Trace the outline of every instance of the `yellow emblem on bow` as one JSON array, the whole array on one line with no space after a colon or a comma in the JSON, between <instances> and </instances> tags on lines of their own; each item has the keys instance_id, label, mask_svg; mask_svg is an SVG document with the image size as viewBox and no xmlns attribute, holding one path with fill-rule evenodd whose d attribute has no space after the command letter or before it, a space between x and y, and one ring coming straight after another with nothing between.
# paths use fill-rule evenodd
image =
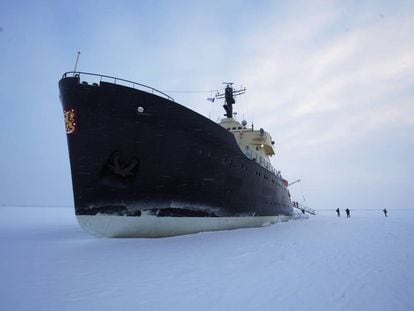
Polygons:
<instances>
[{"instance_id":1,"label":"yellow emblem on bow","mask_svg":"<svg viewBox=\"0 0 414 311\"><path fill-rule=\"evenodd\" d=\"M71 110L66 110L64 111L65 119L66 132L67 134L71 134L75 133L77 124L76 123L76 114L74 109L69 109Z\"/></svg>"}]
</instances>

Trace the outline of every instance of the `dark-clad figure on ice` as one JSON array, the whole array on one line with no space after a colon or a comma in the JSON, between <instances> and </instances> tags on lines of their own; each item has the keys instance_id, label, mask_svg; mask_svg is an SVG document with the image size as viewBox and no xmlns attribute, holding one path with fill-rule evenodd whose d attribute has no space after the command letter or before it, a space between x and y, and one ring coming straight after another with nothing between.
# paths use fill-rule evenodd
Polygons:
<instances>
[{"instance_id":1,"label":"dark-clad figure on ice","mask_svg":"<svg viewBox=\"0 0 414 311\"><path fill-rule=\"evenodd\" d=\"M383 212L386 218L387 216L387 211L384 207Z\"/></svg>"},{"instance_id":2,"label":"dark-clad figure on ice","mask_svg":"<svg viewBox=\"0 0 414 311\"><path fill-rule=\"evenodd\" d=\"M346 211L347 218L350 218L350 210L348 208L344 211Z\"/></svg>"},{"instance_id":3,"label":"dark-clad figure on ice","mask_svg":"<svg viewBox=\"0 0 414 311\"><path fill-rule=\"evenodd\" d=\"M338 217L340 217L340 211L338 207L336 210L336 212Z\"/></svg>"}]
</instances>

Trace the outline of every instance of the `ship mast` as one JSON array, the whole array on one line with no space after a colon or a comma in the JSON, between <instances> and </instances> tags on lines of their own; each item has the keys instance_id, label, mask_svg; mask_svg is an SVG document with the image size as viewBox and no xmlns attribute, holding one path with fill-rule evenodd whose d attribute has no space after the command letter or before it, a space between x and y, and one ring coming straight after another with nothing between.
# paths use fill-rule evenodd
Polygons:
<instances>
[{"instance_id":1,"label":"ship mast","mask_svg":"<svg viewBox=\"0 0 414 311\"><path fill-rule=\"evenodd\" d=\"M223 115L227 117L228 118L232 118L233 116L233 105L235 104L235 100L234 97L244 94L246 90L246 88L241 88L238 90L234 90L232 86L234 84L231 82L223 82L223 84L227 84L223 94L218 92L215 96L216 99L225 99L225 102L223 106L226 112L227 113Z\"/></svg>"}]
</instances>

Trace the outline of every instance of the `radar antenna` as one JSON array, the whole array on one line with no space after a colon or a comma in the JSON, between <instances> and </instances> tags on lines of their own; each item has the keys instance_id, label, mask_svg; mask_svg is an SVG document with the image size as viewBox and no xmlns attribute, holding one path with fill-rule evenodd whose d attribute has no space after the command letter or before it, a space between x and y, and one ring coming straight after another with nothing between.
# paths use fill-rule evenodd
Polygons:
<instances>
[{"instance_id":1,"label":"radar antenna","mask_svg":"<svg viewBox=\"0 0 414 311\"><path fill-rule=\"evenodd\" d=\"M246 89L245 87L240 87L240 89L236 90L234 90L232 86L234 84L231 82L224 82L222 83L226 85L226 87L223 94L218 92L215 96L216 99L225 99L225 103L223 106L227 114L223 114L228 118L232 118L233 116L233 104L235 104L235 101L234 97L241 95L245 93Z\"/></svg>"}]
</instances>

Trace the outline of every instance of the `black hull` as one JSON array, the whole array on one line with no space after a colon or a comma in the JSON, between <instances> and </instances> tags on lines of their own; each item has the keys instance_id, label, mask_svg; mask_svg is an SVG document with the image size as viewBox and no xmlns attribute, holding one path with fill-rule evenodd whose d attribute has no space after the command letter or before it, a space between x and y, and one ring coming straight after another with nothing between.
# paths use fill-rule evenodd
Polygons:
<instances>
[{"instance_id":1,"label":"black hull","mask_svg":"<svg viewBox=\"0 0 414 311\"><path fill-rule=\"evenodd\" d=\"M292 207L287 189L282 182L282 179L245 156L238 146L232 133L206 118L172 101L147 92L111 83L102 82L98 85L81 84L78 77L64 77L59 83L62 104L65 111L74 111L74 130L67 135L68 139L76 215L93 215L100 214L138 216L145 212L158 216L197 217L274 216L292 214Z\"/></svg>"}]
</instances>

